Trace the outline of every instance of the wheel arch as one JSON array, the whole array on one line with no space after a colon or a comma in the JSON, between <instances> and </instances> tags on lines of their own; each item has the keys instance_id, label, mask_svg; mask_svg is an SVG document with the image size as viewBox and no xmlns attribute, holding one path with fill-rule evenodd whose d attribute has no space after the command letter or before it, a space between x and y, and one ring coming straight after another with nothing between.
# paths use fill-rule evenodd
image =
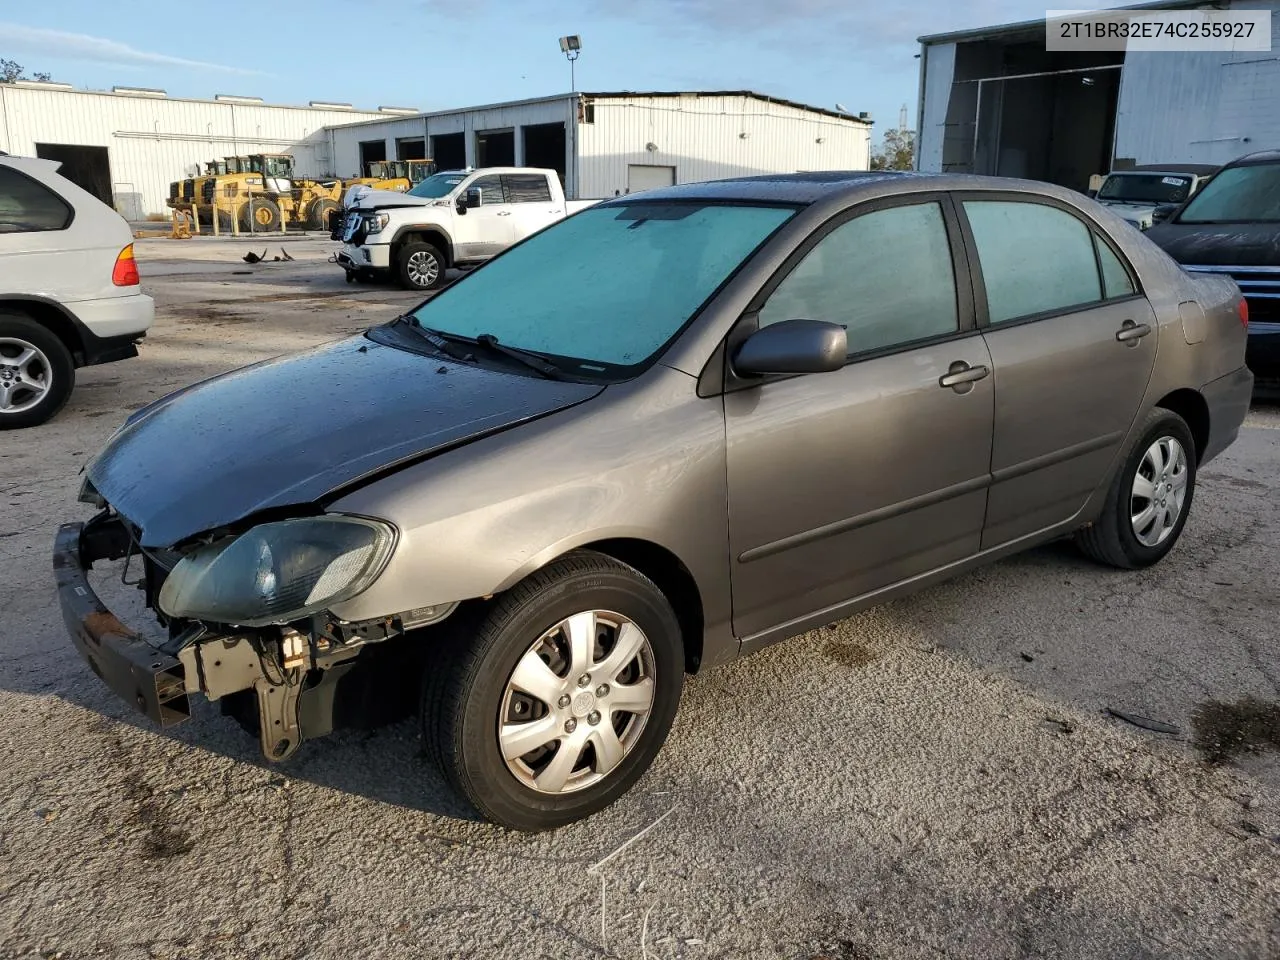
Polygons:
<instances>
[{"instance_id":1,"label":"wheel arch","mask_svg":"<svg viewBox=\"0 0 1280 960\"><path fill-rule=\"evenodd\" d=\"M1177 414L1187 423L1195 443L1197 464L1201 461L1208 445L1210 434L1210 415L1208 405L1204 398L1198 391L1188 388L1181 388L1171 392L1159 400L1154 406Z\"/></svg>"},{"instance_id":2,"label":"wheel arch","mask_svg":"<svg viewBox=\"0 0 1280 960\"><path fill-rule=\"evenodd\" d=\"M446 267L453 267L455 259L452 240L444 230L436 226L418 226L413 225L399 228L391 242L391 261L394 263L402 246L409 243L418 242L428 243L436 247L444 257Z\"/></svg>"},{"instance_id":3,"label":"wheel arch","mask_svg":"<svg viewBox=\"0 0 1280 960\"><path fill-rule=\"evenodd\" d=\"M28 317L50 330L68 349L77 368L84 366L86 355L84 338L78 320L61 305L46 298L29 295L0 294L0 311L16 312Z\"/></svg>"}]
</instances>

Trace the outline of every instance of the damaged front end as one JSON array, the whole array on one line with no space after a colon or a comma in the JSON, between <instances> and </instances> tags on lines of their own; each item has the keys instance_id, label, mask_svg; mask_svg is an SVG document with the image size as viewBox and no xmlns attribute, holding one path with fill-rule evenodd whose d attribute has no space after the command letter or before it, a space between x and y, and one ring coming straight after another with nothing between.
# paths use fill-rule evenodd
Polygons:
<instances>
[{"instance_id":1,"label":"damaged front end","mask_svg":"<svg viewBox=\"0 0 1280 960\"><path fill-rule=\"evenodd\" d=\"M411 660L423 644L409 644L381 660L395 665L378 678L376 668L380 648L395 647L406 632L444 620L457 605L433 607L362 623L342 622L327 611L327 604L361 591L377 576L390 553L395 532L381 523L360 518L320 516L262 524L172 551L141 548L136 528L96 497L103 510L89 521L60 527L53 560L62 614L77 650L111 690L161 727L173 726L191 716L190 695L201 693L259 736L264 756L276 762L290 757L306 739L315 739L343 726L365 726L396 718L396 703L413 695L407 684L416 672L404 669L406 653ZM150 642L122 623L98 598L87 577L95 562L140 562L144 573L138 585L169 637L163 642Z\"/></svg>"}]
</instances>

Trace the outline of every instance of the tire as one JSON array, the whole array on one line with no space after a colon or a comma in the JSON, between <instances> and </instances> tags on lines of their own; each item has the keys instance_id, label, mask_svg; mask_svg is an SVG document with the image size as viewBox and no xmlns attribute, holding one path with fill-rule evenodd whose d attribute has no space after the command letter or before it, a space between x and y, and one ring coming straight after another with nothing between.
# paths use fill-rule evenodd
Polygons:
<instances>
[{"instance_id":1,"label":"tire","mask_svg":"<svg viewBox=\"0 0 1280 960\"><path fill-rule=\"evenodd\" d=\"M346 283L351 284L356 281L356 275L354 271L347 270L345 275Z\"/></svg>"},{"instance_id":2,"label":"tire","mask_svg":"<svg viewBox=\"0 0 1280 960\"><path fill-rule=\"evenodd\" d=\"M533 832L556 828L593 814L615 801L637 781L656 757L675 717L683 683L684 656L680 627L671 606L655 584L637 571L602 555L585 551L571 554L534 574L497 599L470 630L457 624L425 672L421 713L426 748L451 785L488 820L514 830ZM570 617L583 637L595 632L595 649L574 663L566 630ZM542 683L542 698L519 692L514 685L516 667ZM509 750L532 744L530 750L508 760L499 727L508 731ZM625 636L627 651L612 665L608 658ZM594 661L585 674L577 672L590 655ZM610 743L610 758L597 751ZM634 712L610 703L638 706Z\"/></svg>"},{"instance_id":3,"label":"tire","mask_svg":"<svg viewBox=\"0 0 1280 960\"><path fill-rule=\"evenodd\" d=\"M261 233L280 232L281 212L279 207L271 198L261 197L254 197L239 208L240 230L248 232Z\"/></svg>"},{"instance_id":4,"label":"tire","mask_svg":"<svg viewBox=\"0 0 1280 960\"><path fill-rule=\"evenodd\" d=\"M414 290L435 290L445 285L446 265L445 259L438 249L432 245L424 242L406 243L399 251L396 258L397 277L404 288ZM433 261L435 266L434 272L430 265Z\"/></svg>"},{"instance_id":5,"label":"tire","mask_svg":"<svg viewBox=\"0 0 1280 960\"><path fill-rule=\"evenodd\" d=\"M312 204L308 219L308 229L328 232L330 214L341 209L339 204L329 199L319 199Z\"/></svg>"},{"instance_id":6,"label":"tire","mask_svg":"<svg viewBox=\"0 0 1280 960\"><path fill-rule=\"evenodd\" d=\"M0 429L14 429L36 426L49 420L65 405L73 390L75 378L75 366L70 352L58 337L45 327L26 315L0 311Z\"/></svg>"},{"instance_id":7,"label":"tire","mask_svg":"<svg viewBox=\"0 0 1280 960\"><path fill-rule=\"evenodd\" d=\"M1170 552L1180 537L1193 503L1197 467L1195 442L1188 425L1179 415L1162 408L1156 408L1149 413L1138 436L1111 485L1100 517L1091 525L1077 532L1076 542L1085 554L1099 563L1123 569L1139 569L1153 565ZM1154 505L1154 514L1147 514L1148 505ZM1157 484L1154 489L1146 482L1149 478ZM1152 496L1143 496L1149 489Z\"/></svg>"}]
</instances>

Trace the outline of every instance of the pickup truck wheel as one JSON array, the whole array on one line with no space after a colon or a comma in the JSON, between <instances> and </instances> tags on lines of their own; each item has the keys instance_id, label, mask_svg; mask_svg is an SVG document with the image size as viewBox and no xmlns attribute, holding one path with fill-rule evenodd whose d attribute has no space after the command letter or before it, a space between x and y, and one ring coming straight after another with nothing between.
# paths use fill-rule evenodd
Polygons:
<instances>
[{"instance_id":1,"label":"pickup truck wheel","mask_svg":"<svg viewBox=\"0 0 1280 960\"><path fill-rule=\"evenodd\" d=\"M1197 469L1195 444L1190 429L1182 418L1169 410L1157 408L1149 414L1135 443L1113 481L1101 515L1095 523L1077 533L1076 542L1083 552L1097 562L1123 569L1136 569L1153 565L1173 549L1184 527L1192 504Z\"/></svg>"},{"instance_id":2,"label":"pickup truck wheel","mask_svg":"<svg viewBox=\"0 0 1280 960\"><path fill-rule=\"evenodd\" d=\"M64 405L72 392L75 376L74 362L67 348L51 331L24 315L11 313L0 313L0 429L24 428L39 425L51 419Z\"/></svg>"},{"instance_id":3,"label":"pickup truck wheel","mask_svg":"<svg viewBox=\"0 0 1280 960\"><path fill-rule=\"evenodd\" d=\"M446 777L488 820L515 830L538 831L559 827L599 811L629 790L654 760L674 720L682 688L684 663L680 628L672 608L656 585L637 571L601 554L582 552L569 555L526 579L496 600L475 630L456 630L425 675L422 714L425 742Z\"/></svg>"},{"instance_id":4,"label":"pickup truck wheel","mask_svg":"<svg viewBox=\"0 0 1280 960\"><path fill-rule=\"evenodd\" d=\"M405 289L428 290L437 289L445 284L445 261L439 250L432 245L424 242L404 244L397 256L398 277Z\"/></svg>"}]
</instances>

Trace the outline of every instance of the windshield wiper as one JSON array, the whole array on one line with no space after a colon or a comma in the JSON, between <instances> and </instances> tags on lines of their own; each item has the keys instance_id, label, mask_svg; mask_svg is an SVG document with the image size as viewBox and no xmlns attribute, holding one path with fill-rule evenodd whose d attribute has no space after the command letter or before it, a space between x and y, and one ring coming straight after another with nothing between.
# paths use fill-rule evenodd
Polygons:
<instances>
[{"instance_id":1,"label":"windshield wiper","mask_svg":"<svg viewBox=\"0 0 1280 960\"><path fill-rule=\"evenodd\" d=\"M497 337L489 333L481 333L475 337L475 342L479 345L506 356L537 372L547 379L561 380L565 379L562 371L536 352L523 350L500 344Z\"/></svg>"},{"instance_id":2,"label":"windshield wiper","mask_svg":"<svg viewBox=\"0 0 1280 960\"><path fill-rule=\"evenodd\" d=\"M464 362L474 361L474 356L468 351L463 350L452 344L438 331L422 326L416 317L410 314L405 314L397 317L391 322L391 326L404 325L411 329L439 352L451 358Z\"/></svg>"}]
</instances>

